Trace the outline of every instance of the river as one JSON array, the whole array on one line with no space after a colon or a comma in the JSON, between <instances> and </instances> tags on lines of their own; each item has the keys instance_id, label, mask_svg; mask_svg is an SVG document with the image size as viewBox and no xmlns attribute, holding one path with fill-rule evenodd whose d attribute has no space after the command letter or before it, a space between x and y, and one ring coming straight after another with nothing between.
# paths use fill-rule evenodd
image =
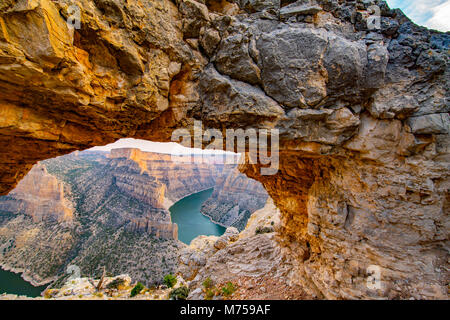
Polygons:
<instances>
[{"instance_id":1,"label":"river","mask_svg":"<svg viewBox=\"0 0 450 320\"><path fill-rule=\"evenodd\" d=\"M30 297L36 297L40 296L40 293L45 290L46 286L35 287L30 283L26 281L22 278L20 274L18 274L8 271L6 271L0 268L0 293L7 293L11 294L24 295Z\"/></svg>"},{"instance_id":2,"label":"river","mask_svg":"<svg viewBox=\"0 0 450 320\"><path fill-rule=\"evenodd\" d=\"M172 222L178 224L178 236L179 240L186 244L190 244L191 240L200 235L211 235L220 236L225 232L225 228L212 222L209 218L200 213L200 209L203 202L210 197L214 189L212 188L188 196L178 201L169 208L171 215Z\"/></svg>"},{"instance_id":3,"label":"river","mask_svg":"<svg viewBox=\"0 0 450 320\"><path fill-rule=\"evenodd\" d=\"M178 227L178 239L184 243L189 244L191 240L200 235L211 235L220 236L225 232L225 228L212 222L209 218L200 213L200 209L203 202L211 196L213 189L212 188L188 196L178 201L169 208L171 215L172 222L177 223ZM0 268L0 294L5 293L23 295L30 297L35 297L40 296L41 292L47 287L45 286L36 287L23 279L20 275Z\"/></svg>"}]
</instances>

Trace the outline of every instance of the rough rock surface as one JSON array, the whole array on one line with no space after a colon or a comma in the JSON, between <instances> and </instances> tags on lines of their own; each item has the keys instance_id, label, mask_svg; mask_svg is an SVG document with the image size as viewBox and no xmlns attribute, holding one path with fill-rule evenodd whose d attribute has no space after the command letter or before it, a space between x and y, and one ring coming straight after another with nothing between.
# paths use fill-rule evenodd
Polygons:
<instances>
[{"instance_id":1,"label":"rough rock surface","mask_svg":"<svg viewBox=\"0 0 450 320\"><path fill-rule=\"evenodd\" d=\"M7 212L21 213L30 216L35 223L45 221L53 221L61 223L70 223L73 219L73 215L74 209L71 202L65 198L64 191L64 186L62 182L58 180L55 176L48 174L46 167L39 164L33 167L33 168L9 195L7 198L1 198L0 205L0 211Z\"/></svg>"},{"instance_id":2,"label":"rough rock surface","mask_svg":"<svg viewBox=\"0 0 450 320\"><path fill-rule=\"evenodd\" d=\"M195 161L195 156L182 156L139 151L139 149L122 148L111 150L110 159L127 159L131 160L139 166L141 173L154 179L165 186L165 191L159 205L163 205L164 198L170 200L169 202L175 202L189 195L215 186L217 177L222 173L224 164L216 161L215 157L202 156L202 161ZM137 186L144 192L146 188L145 185ZM152 197L152 190L147 192Z\"/></svg>"},{"instance_id":3,"label":"rough rock surface","mask_svg":"<svg viewBox=\"0 0 450 320\"><path fill-rule=\"evenodd\" d=\"M79 278L70 278L59 289L47 289L42 293L42 297L32 298L10 294L4 294L0 295L0 300L90 300L168 300L171 291L182 286L186 286L185 280L177 276L177 282L173 288L169 288L161 286L149 288L144 288L135 296L131 298L131 293L137 282L133 282L132 278L127 274L122 274L114 277L103 277L103 280L85 277ZM96 288L100 283L102 280L100 288Z\"/></svg>"},{"instance_id":4,"label":"rough rock surface","mask_svg":"<svg viewBox=\"0 0 450 320\"><path fill-rule=\"evenodd\" d=\"M206 299L204 281L209 279L216 287L231 281L247 298L259 298L269 299L290 297L290 293L295 290L296 283L291 280L296 274L295 260L291 259L289 251L279 247L276 231L280 226L280 212L275 206L270 197L265 206L252 214L244 231L238 234L236 229L229 227L221 237L207 237L201 236L194 239L189 246L181 251L178 271L184 279L189 280L190 294L188 299ZM263 287L269 289L263 297L252 291L255 287L260 294ZM295 295L296 298L306 298L306 295ZM277 283L276 288L271 285L271 281ZM267 227L268 232L261 232L256 230L263 230ZM238 298L243 296L237 295L233 298Z\"/></svg>"},{"instance_id":5,"label":"rough rock surface","mask_svg":"<svg viewBox=\"0 0 450 320\"><path fill-rule=\"evenodd\" d=\"M322 0L312 1L315 10L299 11L285 20L280 17L280 1L240 0L231 1L234 6L181 0L175 3L168 0L122 2L81 0L81 29L69 30L65 22L69 1L36 0L30 4L22 0L6 0L0 4L0 170L1 194L9 192L36 161L74 150L110 142L120 137L133 137L168 141L174 128L189 126L194 118L203 120L204 124L222 129L228 127L276 128L280 130L280 170L275 176L260 176L258 166L248 166L244 172L262 183L282 213L280 238L299 264L297 282L327 298L437 298L448 297L449 201L449 35L416 26L400 10L391 10L383 0L352 1ZM372 290L366 286L368 264L381 267L382 290ZM370 5L378 5L381 13L379 30L367 26Z\"/></svg>"},{"instance_id":6,"label":"rough rock surface","mask_svg":"<svg viewBox=\"0 0 450 320\"><path fill-rule=\"evenodd\" d=\"M244 229L251 214L264 206L268 197L267 193L262 185L258 182L252 179L247 178L244 174L240 173L236 166L226 166L223 170L221 175L217 178L212 195L202 205L201 212L212 219L216 223L227 227L234 226L240 231Z\"/></svg>"}]
</instances>

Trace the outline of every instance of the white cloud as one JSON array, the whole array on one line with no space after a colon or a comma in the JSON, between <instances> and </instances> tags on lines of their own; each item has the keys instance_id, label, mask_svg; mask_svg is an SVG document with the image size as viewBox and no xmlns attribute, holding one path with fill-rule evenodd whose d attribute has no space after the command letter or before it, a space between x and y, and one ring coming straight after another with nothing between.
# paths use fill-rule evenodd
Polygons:
<instances>
[{"instance_id":1,"label":"white cloud","mask_svg":"<svg viewBox=\"0 0 450 320\"><path fill-rule=\"evenodd\" d=\"M105 151L109 151L116 148L137 148L143 151L171 154L189 154L193 153L216 154L229 153L221 150L206 150L190 148L187 148L179 144L172 142L163 143L131 138L125 138L116 141L116 142L103 146L99 146L91 148L90 150Z\"/></svg>"},{"instance_id":2,"label":"white cloud","mask_svg":"<svg viewBox=\"0 0 450 320\"><path fill-rule=\"evenodd\" d=\"M433 13L433 16L426 22L426 26L429 28L445 32L450 30L450 1L448 1L432 9Z\"/></svg>"},{"instance_id":3,"label":"white cloud","mask_svg":"<svg viewBox=\"0 0 450 320\"><path fill-rule=\"evenodd\" d=\"M391 8L399 8L414 22L419 25L445 32L450 30L450 0L387 0L387 2Z\"/></svg>"}]
</instances>

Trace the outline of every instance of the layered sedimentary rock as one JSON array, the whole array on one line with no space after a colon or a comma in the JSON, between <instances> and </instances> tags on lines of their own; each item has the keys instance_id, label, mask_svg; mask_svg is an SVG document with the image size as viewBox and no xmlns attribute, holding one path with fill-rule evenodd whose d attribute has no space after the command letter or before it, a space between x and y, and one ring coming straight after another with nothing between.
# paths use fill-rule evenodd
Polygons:
<instances>
[{"instance_id":1,"label":"layered sedimentary rock","mask_svg":"<svg viewBox=\"0 0 450 320\"><path fill-rule=\"evenodd\" d=\"M54 280L61 270L60 268L70 256L70 251L76 243L77 236L75 231L78 225L74 204L68 196L63 183L53 175L49 174L45 166L37 163L33 168L9 195L0 197L0 264L3 269L21 272L23 277L35 285L39 285Z\"/></svg>"},{"instance_id":2,"label":"layered sedimentary rock","mask_svg":"<svg viewBox=\"0 0 450 320\"><path fill-rule=\"evenodd\" d=\"M241 231L244 229L248 219L252 213L264 206L268 197L267 193L262 185L257 181L250 179L240 172L237 166L225 166L221 175L217 178L212 195L202 205L201 212L209 217L215 222L227 227L233 226Z\"/></svg>"},{"instance_id":3,"label":"layered sedimentary rock","mask_svg":"<svg viewBox=\"0 0 450 320\"><path fill-rule=\"evenodd\" d=\"M213 187L224 164L207 155L204 162L196 163L191 157L142 152L138 149L113 149L110 153L89 151L79 152L38 163L8 196L0 197L0 246L1 250L0 261L3 267L24 273L24 277L34 283L44 283L57 279L53 286L59 286L65 279L64 268L71 264L79 265L84 275L97 275L103 266L113 273L129 272L138 279L150 284L161 280L164 272L174 271L178 251L183 245L178 242L178 226L171 222L168 206L181 197ZM235 171L228 169L225 174L238 173L235 165L230 165ZM129 259L134 259L140 263L130 263Z\"/></svg>"},{"instance_id":4,"label":"layered sedimentary rock","mask_svg":"<svg viewBox=\"0 0 450 320\"><path fill-rule=\"evenodd\" d=\"M124 272L132 273L137 280L150 284L160 282L165 273L175 268L177 253L182 244L177 241L177 225L171 222L170 215L164 206L164 196L165 186L146 174L142 174L138 165L133 161L125 158L108 160L105 153L86 151L71 154L42 162L35 166L29 173L8 196L0 197L1 214L0 225L0 263L4 268L23 273L24 278L37 284L55 281L52 286L60 286L67 277L66 268L72 264L78 266L83 275L98 276L103 267L116 274ZM59 208L66 203L70 204L70 221Z\"/></svg>"},{"instance_id":5,"label":"layered sedimentary rock","mask_svg":"<svg viewBox=\"0 0 450 320\"><path fill-rule=\"evenodd\" d=\"M86 155L70 155L49 161L45 164L71 187L71 192L77 196L77 208L79 212L89 217L93 223L103 225L110 228L117 228L125 226L128 230L146 232L154 236L166 239L177 239L177 226L171 223L170 214L166 209L165 203L166 186L148 173L141 170L138 162L126 157L109 158L105 155L97 161L89 161L89 150ZM58 170L63 170L66 174L60 174ZM71 170L75 170L76 174L71 174Z\"/></svg>"},{"instance_id":6,"label":"layered sedimentary rock","mask_svg":"<svg viewBox=\"0 0 450 320\"><path fill-rule=\"evenodd\" d=\"M144 218L138 218L132 220L129 228L133 231L146 232L153 235L158 238L171 239L178 239L178 226L170 222L164 222L156 221L152 219Z\"/></svg>"},{"instance_id":7,"label":"layered sedimentary rock","mask_svg":"<svg viewBox=\"0 0 450 320\"><path fill-rule=\"evenodd\" d=\"M0 198L0 211L19 213L30 216L35 224L42 221L69 222L73 221L73 215L74 209L72 204L69 200L65 198L64 191L64 184L54 176L49 174L44 166L38 164L22 179L15 189L9 193L9 197L5 198Z\"/></svg>"},{"instance_id":8,"label":"layered sedimentary rock","mask_svg":"<svg viewBox=\"0 0 450 320\"><path fill-rule=\"evenodd\" d=\"M202 206L201 212L209 217L215 222L227 227L232 226L236 227L240 230L244 229L248 219L253 212L263 207L268 197L267 193L260 183L240 173L237 164L225 164L227 158L219 156L198 154L186 155L175 155L146 152L131 148L112 149L109 157L118 168L123 165L120 159L131 159L140 167L141 175L132 179L128 174L122 178L116 175L116 183L120 189L136 198L146 202L152 201L151 205L155 207L163 207L188 195L210 188L214 188L213 194ZM148 181L148 176L152 177L162 187L154 188ZM137 229L149 229L145 222L139 221ZM140 179L144 179L141 184Z\"/></svg>"},{"instance_id":9,"label":"layered sedimentary rock","mask_svg":"<svg viewBox=\"0 0 450 320\"><path fill-rule=\"evenodd\" d=\"M214 187L217 177L222 172L223 164L214 157L205 155L200 158L198 155L174 155L140 151L139 149L125 148L111 150L109 159L118 159L123 158L133 160L139 167L144 175L149 176L165 186L165 190L162 196L174 202L190 194ZM151 195L152 191L147 193Z\"/></svg>"},{"instance_id":10,"label":"layered sedimentary rock","mask_svg":"<svg viewBox=\"0 0 450 320\"><path fill-rule=\"evenodd\" d=\"M66 23L69 1L32 1L6 0L0 6L0 135L1 193L7 193L38 160L127 137L169 141L171 132L177 127L190 127L193 117L214 128L277 128L280 133L280 170L274 176L261 176L258 166L250 165L243 171L262 183L282 213L279 238L299 264L292 278L309 290L328 298L446 297L448 281L449 125L449 35L416 26L400 10L392 10L381 0L344 2L332 0L298 1L292 4L278 1L177 1L161 0L149 2L80 1L81 29L69 30ZM369 265L379 266L382 283L381 289L371 289L367 284ZM378 6L380 15L374 17L372 5Z\"/></svg>"}]
</instances>

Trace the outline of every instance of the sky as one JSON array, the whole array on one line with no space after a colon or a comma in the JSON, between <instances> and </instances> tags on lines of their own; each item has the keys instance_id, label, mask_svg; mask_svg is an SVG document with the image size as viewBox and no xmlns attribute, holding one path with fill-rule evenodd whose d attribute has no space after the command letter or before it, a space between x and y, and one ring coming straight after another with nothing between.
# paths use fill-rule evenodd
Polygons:
<instances>
[{"instance_id":1,"label":"sky","mask_svg":"<svg viewBox=\"0 0 450 320\"><path fill-rule=\"evenodd\" d=\"M117 141L113 143L103 146L99 146L89 149L92 150L105 151L109 151L116 148L137 148L143 151L171 154L188 154L209 153L207 154L216 153L223 153L223 151L205 150L191 148L187 148L178 144L173 142L163 143L131 138L125 138Z\"/></svg>"},{"instance_id":2,"label":"sky","mask_svg":"<svg viewBox=\"0 0 450 320\"><path fill-rule=\"evenodd\" d=\"M387 0L387 2L391 8L399 8L415 23L429 28L445 32L450 30L450 0Z\"/></svg>"}]
</instances>

